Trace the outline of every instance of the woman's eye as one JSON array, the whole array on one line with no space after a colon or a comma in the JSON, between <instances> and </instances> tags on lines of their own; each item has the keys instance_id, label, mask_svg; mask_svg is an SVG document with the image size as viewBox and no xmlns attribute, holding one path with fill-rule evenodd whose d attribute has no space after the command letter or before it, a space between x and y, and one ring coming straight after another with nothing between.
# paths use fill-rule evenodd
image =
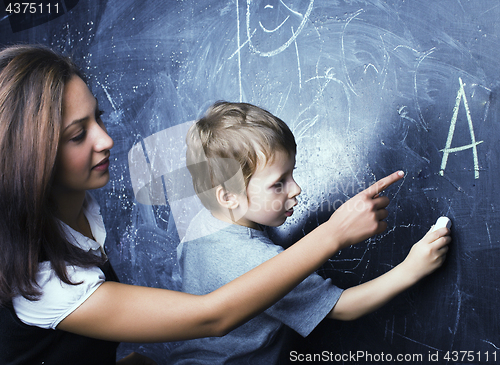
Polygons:
<instances>
[{"instance_id":1,"label":"woman's eye","mask_svg":"<svg viewBox=\"0 0 500 365\"><path fill-rule=\"evenodd\" d=\"M82 130L81 133L80 133L76 136L72 138L71 137L71 141L76 142L82 141L85 138L86 134L86 130Z\"/></svg>"},{"instance_id":2,"label":"woman's eye","mask_svg":"<svg viewBox=\"0 0 500 365\"><path fill-rule=\"evenodd\" d=\"M102 121L101 117L104 113L105 112L99 109L96 109L95 114L95 120L99 123L103 122Z\"/></svg>"}]
</instances>

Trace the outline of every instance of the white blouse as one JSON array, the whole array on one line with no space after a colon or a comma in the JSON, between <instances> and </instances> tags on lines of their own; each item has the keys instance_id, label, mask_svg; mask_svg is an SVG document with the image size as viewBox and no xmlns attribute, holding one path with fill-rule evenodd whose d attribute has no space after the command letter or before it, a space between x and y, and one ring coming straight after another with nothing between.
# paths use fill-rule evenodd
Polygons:
<instances>
[{"instance_id":1,"label":"white blouse","mask_svg":"<svg viewBox=\"0 0 500 365\"><path fill-rule=\"evenodd\" d=\"M72 283L83 282L78 285L69 285L61 281L52 268L50 262L42 262L39 266L36 280L42 294L38 300L31 301L19 295L13 299L13 306L18 317L26 324L48 329L55 329L59 323L83 303L105 280L105 274L97 267L85 268L69 265L67 267L68 277ZM89 223L95 241L83 235L62 222L60 222L68 240L76 246L86 251L91 251L98 255L104 254L104 244L106 233L99 205L89 192L87 193L84 205L84 213Z\"/></svg>"}]
</instances>

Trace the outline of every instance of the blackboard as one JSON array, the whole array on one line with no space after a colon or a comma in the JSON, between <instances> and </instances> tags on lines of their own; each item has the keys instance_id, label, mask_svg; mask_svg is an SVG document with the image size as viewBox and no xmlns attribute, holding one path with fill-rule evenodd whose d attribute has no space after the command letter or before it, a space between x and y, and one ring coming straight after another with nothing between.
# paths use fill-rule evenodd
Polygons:
<instances>
[{"instance_id":1,"label":"blackboard","mask_svg":"<svg viewBox=\"0 0 500 365\"><path fill-rule=\"evenodd\" d=\"M400 168L407 176L385 193L391 198L387 231L339 253L322 267L319 274L329 277L340 287L353 286L380 275L403 260L413 243L419 240L440 215L451 217L453 241L445 266L379 310L354 322L325 321L306 340L294 336L282 362L295 363L299 354L321 354L330 359L321 363L376 363L401 355L410 363L446 363L447 353L451 363L493 363L500 358L499 222L500 208L499 170L500 54L500 3L496 0L369 0L195 1L82 0L51 2L60 4L61 13L48 18L36 13L27 19L0 9L0 46L16 43L42 43L72 55L87 73L89 84L106 113L105 120L116 145L112 152L111 183L95 193L100 201L108 231L107 250L122 282L174 289L178 287L175 253L185 216L176 217L174 203L169 201L168 177L154 169L142 180L132 173L128 161L131 151L142 151L146 165L165 155L164 170L174 173L180 135L169 140L166 131L181 130L186 123L197 118L216 100L245 101L264 107L288 123L298 141L296 180L302 188L299 208L289 222L272 232L276 242L286 247L325 220L338 205L374 181ZM164 363L173 344L121 344L121 354L135 349ZM134 195L134 183L147 190L144 197ZM344 356L355 353L365 356L356 358ZM148 191L155 197L147 202Z\"/></svg>"}]
</instances>

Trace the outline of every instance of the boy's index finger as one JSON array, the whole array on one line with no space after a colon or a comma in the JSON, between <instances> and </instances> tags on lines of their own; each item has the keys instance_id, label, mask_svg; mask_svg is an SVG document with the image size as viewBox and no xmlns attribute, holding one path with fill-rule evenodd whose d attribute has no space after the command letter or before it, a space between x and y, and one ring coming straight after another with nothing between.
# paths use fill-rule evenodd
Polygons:
<instances>
[{"instance_id":1,"label":"boy's index finger","mask_svg":"<svg viewBox=\"0 0 500 365\"><path fill-rule=\"evenodd\" d=\"M397 171L379 180L369 187L370 188L365 189L364 193L365 193L371 197L376 197L379 193L383 191L390 186L390 185L399 180L404 176L404 172L402 171Z\"/></svg>"}]
</instances>

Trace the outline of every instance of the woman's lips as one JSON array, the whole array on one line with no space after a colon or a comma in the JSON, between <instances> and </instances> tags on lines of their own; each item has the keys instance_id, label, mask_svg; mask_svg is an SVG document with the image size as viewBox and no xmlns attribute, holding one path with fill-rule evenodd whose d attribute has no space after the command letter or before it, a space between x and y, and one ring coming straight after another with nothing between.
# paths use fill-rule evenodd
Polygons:
<instances>
[{"instance_id":1,"label":"woman's lips","mask_svg":"<svg viewBox=\"0 0 500 365\"><path fill-rule=\"evenodd\" d=\"M99 171L104 171L108 169L110 162L109 163L109 158L105 158L91 169Z\"/></svg>"}]
</instances>

